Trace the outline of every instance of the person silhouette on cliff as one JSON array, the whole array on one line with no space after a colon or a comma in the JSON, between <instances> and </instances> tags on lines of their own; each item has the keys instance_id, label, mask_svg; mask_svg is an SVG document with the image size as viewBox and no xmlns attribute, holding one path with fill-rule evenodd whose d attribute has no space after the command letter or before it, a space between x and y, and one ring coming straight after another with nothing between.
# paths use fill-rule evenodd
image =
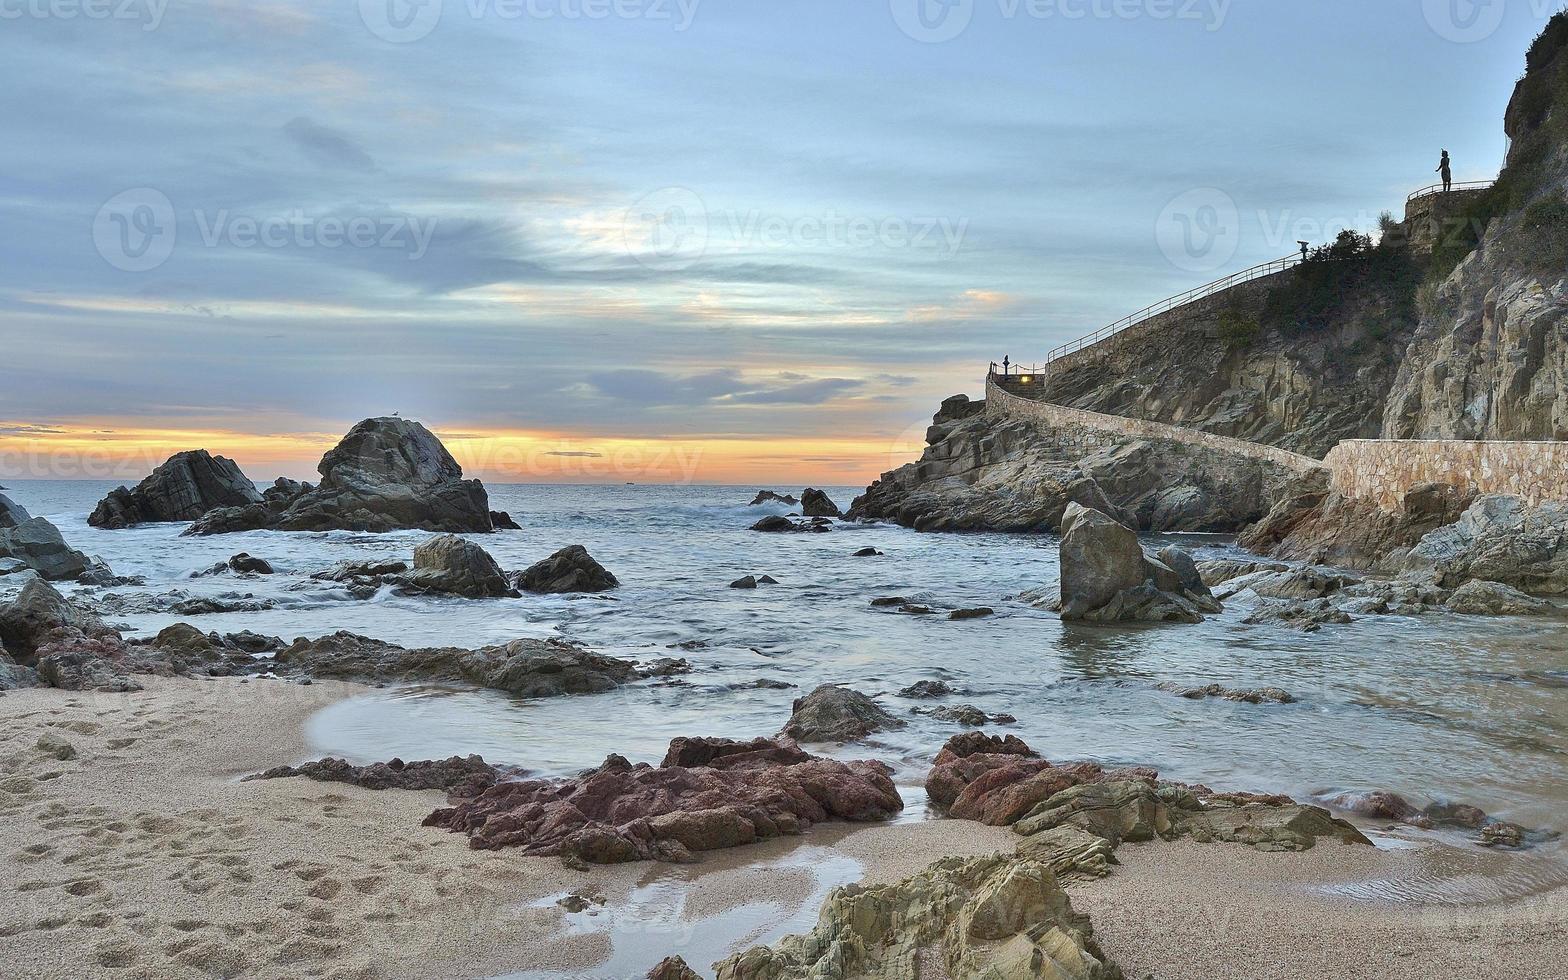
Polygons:
<instances>
[{"instance_id":1,"label":"person silhouette on cliff","mask_svg":"<svg viewBox=\"0 0 1568 980\"><path fill-rule=\"evenodd\" d=\"M1452 181L1451 159L1448 151L1443 149L1440 164L1436 171L1441 174L1443 185L1443 191L1446 193L1451 191Z\"/></svg>"}]
</instances>

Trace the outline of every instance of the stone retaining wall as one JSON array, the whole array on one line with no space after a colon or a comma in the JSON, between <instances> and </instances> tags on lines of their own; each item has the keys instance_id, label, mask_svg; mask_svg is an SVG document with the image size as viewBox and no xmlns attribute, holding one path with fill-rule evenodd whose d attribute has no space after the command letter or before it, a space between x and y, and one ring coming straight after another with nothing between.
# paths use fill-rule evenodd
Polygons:
<instances>
[{"instance_id":1,"label":"stone retaining wall","mask_svg":"<svg viewBox=\"0 0 1568 980\"><path fill-rule=\"evenodd\" d=\"M1400 512L1406 492L1422 483L1448 483L1474 493L1503 493L1522 497L1532 506L1546 500L1568 500L1568 442L1393 440L1349 440L1341 443L1325 457L1333 489L1347 498L1374 500L1385 512Z\"/></svg>"},{"instance_id":2,"label":"stone retaining wall","mask_svg":"<svg viewBox=\"0 0 1568 980\"><path fill-rule=\"evenodd\" d=\"M1294 473L1304 475L1324 468L1323 462L1278 448L1174 425L1093 412L1020 397L1003 390L994 379L988 379L986 409L988 414L1036 421L1051 426L1061 434L1081 433L1084 449L1105 445L1107 439L1156 439L1203 447L1272 464Z\"/></svg>"}]
</instances>

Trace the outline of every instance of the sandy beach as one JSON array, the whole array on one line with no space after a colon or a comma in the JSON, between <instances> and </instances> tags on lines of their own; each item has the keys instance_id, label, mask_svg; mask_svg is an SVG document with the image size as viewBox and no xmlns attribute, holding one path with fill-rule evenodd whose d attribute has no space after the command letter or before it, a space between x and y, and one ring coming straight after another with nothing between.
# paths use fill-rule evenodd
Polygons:
<instances>
[{"instance_id":1,"label":"sandy beach","mask_svg":"<svg viewBox=\"0 0 1568 980\"><path fill-rule=\"evenodd\" d=\"M369 790L297 779L240 783L244 774L311 756L300 729L312 712L361 690L349 684L150 678L142 694L86 695L43 689L0 695L0 960L8 977L259 977L402 978L519 976L634 977L666 953L682 952L700 970L728 950L810 927L822 895L836 883L898 880L945 854L983 854L1012 847L1012 832L958 821L928 821L864 828L822 827L803 837L712 855L697 866L626 865L573 872L554 860L469 850L464 838L420 825L442 794ZM1496 856L1431 847L1379 850L1327 844L1301 855L1262 854L1240 846L1159 843L1122 849L1123 865L1108 879L1072 883L1074 903L1090 914L1107 952L1132 978L1239 978L1371 975L1390 977L1545 977L1559 969L1568 943L1568 908L1544 855ZM43 735L64 737L76 754L64 760L36 747ZM568 892L604 901L571 915L555 903ZM1477 883L1482 872L1518 894L1499 902Z\"/></svg>"}]
</instances>

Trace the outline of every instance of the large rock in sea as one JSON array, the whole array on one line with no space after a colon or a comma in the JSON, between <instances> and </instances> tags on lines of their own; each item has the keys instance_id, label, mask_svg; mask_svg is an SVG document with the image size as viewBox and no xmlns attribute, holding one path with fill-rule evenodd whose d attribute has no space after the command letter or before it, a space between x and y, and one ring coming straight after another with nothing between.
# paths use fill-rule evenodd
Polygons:
<instances>
[{"instance_id":1,"label":"large rock in sea","mask_svg":"<svg viewBox=\"0 0 1568 980\"><path fill-rule=\"evenodd\" d=\"M812 757L791 742L759 739L747 743L718 739L676 739L661 766L635 765L614 754L598 769L568 780L529 780L499 783L472 799L433 813L424 823L466 834L474 849L521 848L524 854L558 855L569 864L608 864L644 860L691 861L695 853L799 833L825 820L885 821L903 808L887 765L873 761L843 762Z\"/></svg>"},{"instance_id":2,"label":"large rock in sea","mask_svg":"<svg viewBox=\"0 0 1568 980\"><path fill-rule=\"evenodd\" d=\"M1177 549L1166 549L1165 557L1178 568L1145 554L1134 531L1103 513L1072 503L1065 509L1060 550L1060 607L1063 620L1103 623L1118 622L1202 622L1202 611L1218 611L1218 606L1191 559Z\"/></svg>"},{"instance_id":3,"label":"large rock in sea","mask_svg":"<svg viewBox=\"0 0 1568 980\"><path fill-rule=\"evenodd\" d=\"M825 492L812 488L808 488L803 491L801 499L801 514L806 517L836 518L842 516L839 508L828 496Z\"/></svg>"},{"instance_id":4,"label":"large rock in sea","mask_svg":"<svg viewBox=\"0 0 1568 980\"><path fill-rule=\"evenodd\" d=\"M497 597L512 594L512 589L499 565L482 547L456 535L447 534L435 537L419 545L414 551L414 571L408 578L408 585L428 591L454 594L474 598Z\"/></svg>"},{"instance_id":5,"label":"large rock in sea","mask_svg":"<svg viewBox=\"0 0 1568 980\"><path fill-rule=\"evenodd\" d=\"M109 529L120 529L143 523L193 521L214 508L242 506L261 502L262 496L234 462L222 456L213 456L205 450L193 450L173 455L132 489L121 486L104 498L89 517L90 525Z\"/></svg>"},{"instance_id":6,"label":"large rock in sea","mask_svg":"<svg viewBox=\"0 0 1568 980\"><path fill-rule=\"evenodd\" d=\"M557 594L607 591L620 585L617 578L592 557L582 545L572 545L531 566L516 576L516 586L523 591L544 594Z\"/></svg>"},{"instance_id":7,"label":"large rock in sea","mask_svg":"<svg viewBox=\"0 0 1568 980\"><path fill-rule=\"evenodd\" d=\"M45 518L25 518L17 524L9 527L0 526L0 559L13 559L19 561L46 579L55 580L76 579L93 565L86 555L69 547L58 529ZM12 505L11 513L13 517L27 513L18 506Z\"/></svg>"},{"instance_id":8,"label":"large rock in sea","mask_svg":"<svg viewBox=\"0 0 1568 980\"><path fill-rule=\"evenodd\" d=\"M204 515L186 533L205 535L266 528L301 531L346 530L376 532L410 529L449 533L487 533L494 529L487 494L480 480L463 480L461 468L435 435L419 423L396 417L368 419L357 424L317 465L323 479L317 487L279 480L260 503L216 509Z\"/></svg>"},{"instance_id":9,"label":"large rock in sea","mask_svg":"<svg viewBox=\"0 0 1568 980\"><path fill-rule=\"evenodd\" d=\"M780 734L802 742L845 742L854 741L874 732L905 728L907 723L891 715L865 695L837 685L823 685L793 703L792 715Z\"/></svg>"},{"instance_id":10,"label":"large rock in sea","mask_svg":"<svg viewBox=\"0 0 1568 980\"><path fill-rule=\"evenodd\" d=\"M717 980L866 980L938 975L958 980L1120 980L1122 974L1096 944L1088 918L1076 912L1049 864L1030 857L998 854L983 858L946 858L899 883L836 888L823 904L817 926L808 935L790 935L771 947L755 947L717 964Z\"/></svg>"}]
</instances>

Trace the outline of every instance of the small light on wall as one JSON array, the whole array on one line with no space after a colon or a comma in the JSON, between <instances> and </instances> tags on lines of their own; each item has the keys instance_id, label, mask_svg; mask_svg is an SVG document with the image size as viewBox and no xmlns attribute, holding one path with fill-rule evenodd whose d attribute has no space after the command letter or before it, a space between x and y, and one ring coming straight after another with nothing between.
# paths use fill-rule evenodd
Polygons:
<instances>
[{"instance_id":1,"label":"small light on wall","mask_svg":"<svg viewBox=\"0 0 1568 980\"><path fill-rule=\"evenodd\" d=\"M1026 384L1030 384L1032 381L1032 376L1026 375L1021 377L1021 383Z\"/></svg>"}]
</instances>

